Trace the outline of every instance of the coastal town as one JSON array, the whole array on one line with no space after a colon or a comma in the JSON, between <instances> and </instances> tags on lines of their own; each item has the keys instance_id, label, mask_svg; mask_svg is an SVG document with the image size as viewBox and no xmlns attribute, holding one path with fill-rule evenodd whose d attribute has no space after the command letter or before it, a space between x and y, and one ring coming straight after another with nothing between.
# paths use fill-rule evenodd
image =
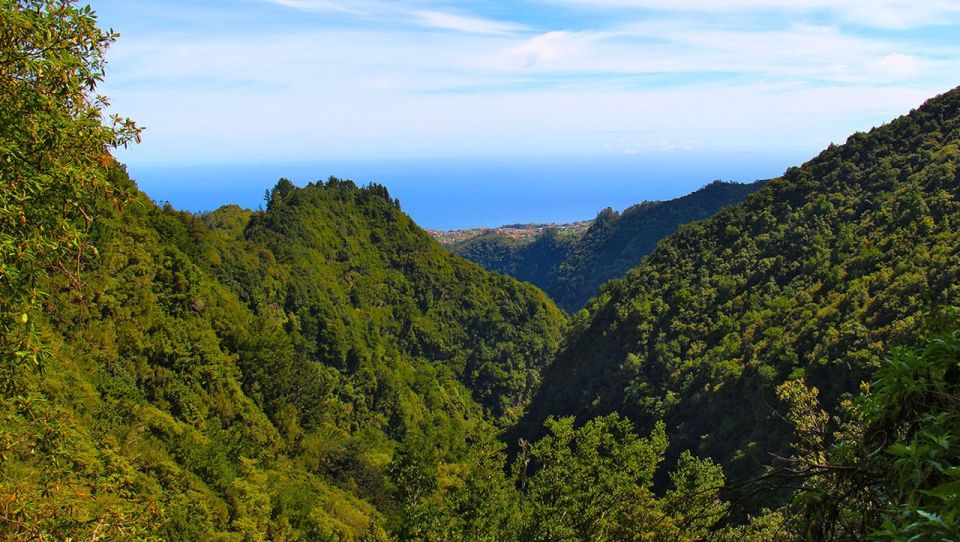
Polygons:
<instances>
[{"instance_id":1,"label":"coastal town","mask_svg":"<svg viewBox=\"0 0 960 542\"><path fill-rule=\"evenodd\" d=\"M493 233L522 242L532 241L545 232L552 229L562 235L569 234L579 234L587 230L594 220L586 220L563 224L549 223L527 224L513 224L505 225L495 228L485 228L481 227L457 230L444 230L426 229L427 232L442 244L448 245L460 242L479 236Z\"/></svg>"}]
</instances>

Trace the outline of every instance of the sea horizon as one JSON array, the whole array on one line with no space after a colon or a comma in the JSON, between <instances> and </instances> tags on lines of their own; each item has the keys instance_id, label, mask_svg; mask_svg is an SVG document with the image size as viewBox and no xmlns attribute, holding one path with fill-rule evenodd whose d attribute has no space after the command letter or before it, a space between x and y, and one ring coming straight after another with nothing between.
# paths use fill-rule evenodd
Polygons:
<instances>
[{"instance_id":1,"label":"sea horizon","mask_svg":"<svg viewBox=\"0 0 960 542\"><path fill-rule=\"evenodd\" d=\"M702 152L676 151L638 155L426 158L389 158L373 160L327 160L237 164L128 164L128 171L142 190L155 201L170 204L176 209L199 213L230 204L257 210L264 202L264 193L283 177L300 186L332 176L362 184L378 183L386 186L392 197L399 199L403 210L425 229L450 230L524 223L565 223L591 219L606 206L619 210L644 201L672 199L686 195L714 181L751 182L780 176L785 170L812 157L794 153Z\"/></svg>"}]
</instances>

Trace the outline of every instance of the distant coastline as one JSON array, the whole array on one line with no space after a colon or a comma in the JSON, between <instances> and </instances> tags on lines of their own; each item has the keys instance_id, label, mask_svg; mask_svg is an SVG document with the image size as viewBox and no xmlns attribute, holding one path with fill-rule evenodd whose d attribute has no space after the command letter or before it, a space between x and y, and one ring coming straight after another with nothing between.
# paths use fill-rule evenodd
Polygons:
<instances>
[{"instance_id":1,"label":"distant coastline","mask_svg":"<svg viewBox=\"0 0 960 542\"><path fill-rule=\"evenodd\" d=\"M643 200L669 200L692 192L716 179L745 182L780 176L788 166L808 160L816 152L773 155L754 153L715 153L678 151L641 155L465 158L354 160L225 165L129 165L129 172L141 188L159 202L170 202L175 208L195 212L208 211L230 202L253 210L262 205L264 192L284 176L299 185L333 176L353 180L360 185L373 182L383 184L421 227L442 231L500 227L506 224L565 224L592 219L602 208L623 209Z\"/></svg>"}]
</instances>

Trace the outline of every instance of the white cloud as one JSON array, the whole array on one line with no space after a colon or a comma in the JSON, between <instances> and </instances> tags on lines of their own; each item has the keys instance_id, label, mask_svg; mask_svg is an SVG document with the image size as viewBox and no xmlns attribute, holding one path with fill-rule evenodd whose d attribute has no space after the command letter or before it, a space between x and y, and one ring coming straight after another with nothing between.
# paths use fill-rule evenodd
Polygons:
<instances>
[{"instance_id":1,"label":"white cloud","mask_svg":"<svg viewBox=\"0 0 960 542\"><path fill-rule=\"evenodd\" d=\"M512 34L528 29L524 25L476 17L430 10L416 10L411 13L415 22L424 27L458 31L468 33L502 35Z\"/></svg>"},{"instance_id":2,"label":"white cloud","mask_svg":"<svg viewBox=\"0 0 960 542\"><path fill-rule=\"evenodd\" d=\"M889 84L950 73L958 59L943 58L940 51L890 39L850 35L835 27L800 25L780 30L729 30L683 20L670 20L626 24L600 32L573 32L561 31L544 33L472 59L472 69L479 72L499 72L501 77L564 77L567 85L582 81L594 88L641 84L644 76L657 77L661 84L688 84L713 74L714 84L723 84L723 77L800 83L865 84ZM911 48L911 53L901 52L905 46Z\"/></svg>"},{"instance_id":3,"label":"white cloud","mask_svg":"<svg viewBox=\"0 0 960 542\"><path fill-rule=\"evenodd\" d=\"M404 22L422 27L469 33L502 35L515 33L529 29L525 25L504 21L500 21L461 13L421 8L424 2L396 1L391 2L376 0L352 0L348 2L340 0L265 0L270 3L289 8L306 11L341 13L363 18L386 19Z\"/></svg>"},{"instance_id":4,"label":"white cloud","mask_svg":"<svg viewBox=\"0 0 960 542\"><path fill-rule=\"evenodd\" d=\"M882 77L893 79L903 79L915 76L924 70L926 62L916 56L899 53L893 53L884 56L873 64L872 67L876 74Z\"/></svg>"},{"instance_id":5,"label":"white cloud","mask_svg":"<svg viewBox=\"0 0 960 542\"><path fill-rule=\"evenodd\" d=\"M382 8L384 4L377 2L371 2L362 0L349 2L345 2L340 0L267 0L267 2L289 8L308 11L323 11L353 14L364 14L368 12L373 8Z\"/></svg>"},{"instance_id":6,"label":"white cloud","mask_svg":"<svg viewBox=\"0 0 960 542\"><path fill-rule=\"evenodd\" d=\"M829 13L850 23L883 28L908 28L929 25L949 24L960 18L960 3L953 0L541 0L548 3L561 3L596 8L641 8L671 12L720 13L775 12L790 14L817 12Z\"/></svg>"},{"instance_id":7,"label":"white cloud","mask_svg":"<svg viewBox=\"0 0 960 542\"><path fill-rule=\"evenodd\" d=\"M553 64L563 67L571 66L570 62L585 52L590 45L602 39L603 35L598 33L582 32L553 31L538 35L506 50L504 57L508 66L518 64L526 68Z\"/></svg>"}]
</instances>

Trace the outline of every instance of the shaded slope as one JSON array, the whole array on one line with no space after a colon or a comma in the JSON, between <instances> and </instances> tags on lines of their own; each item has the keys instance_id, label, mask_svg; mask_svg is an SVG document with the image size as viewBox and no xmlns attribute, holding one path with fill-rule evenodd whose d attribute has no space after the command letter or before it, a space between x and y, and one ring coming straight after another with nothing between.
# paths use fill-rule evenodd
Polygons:
<instances>
[{"instance_id":1,"label":"shaded slope","mask_svg":"<svg viewBox=\"0 0 960 542\"><path fill-rule=\"evenodd\" d=\"M886 126L852 136L845 145L832 147L802 167L793 168L738 205L721 210L714 218L681 228L622 280L611 282L575 321L568 345L545 375L544 384L517 434L531 435L547 415L575 414L582 420L604 412L621 411L643 426L665 417L673 448L721 458L739 474L782 450L789 434L776 413L775 386L787 378L804 374L835 404L840 393L853 390L891 346L910 342L925 312L960 300L960 147L960 90L953 90Z\"/></svg>"},{"instance_id":2,"label":"shaded slope","mask_svg":"<svg viewBox=\"0 0 960 542\"><path fill-rule=\"evenodd\" d=\"M560 236L553 229L548 229L534 239L525 241L516 240L493 231L447 246L451 251L460 256L481 265L485 269L510 276L522 281L529 282L543 289L555 283L559 268L570 255L578 239L582 234L576 235Z\"/></svg>"},{"instance_id":3,"label":"shaded slope","mask_svg":"<svg viewBox=\"0 0 960 542\"><path fill-rule=\"evenodd\" d=\"M644 203L630 207L620 213L607 209L599 213L595 221L583 234L563 235L551 230L529 243L520 243L493 231L450 246L455 253L478 263L488 270L497 271L534 284L544 289L559 306L570 312L580 309L592 297L596 295L603 283L622 276L655 248L658 242L684 224L711 216L724 207L738 202L762 186L762 182L743 184L716 181L691 194L669 201Z\"/></svg>"}]
</instances>

